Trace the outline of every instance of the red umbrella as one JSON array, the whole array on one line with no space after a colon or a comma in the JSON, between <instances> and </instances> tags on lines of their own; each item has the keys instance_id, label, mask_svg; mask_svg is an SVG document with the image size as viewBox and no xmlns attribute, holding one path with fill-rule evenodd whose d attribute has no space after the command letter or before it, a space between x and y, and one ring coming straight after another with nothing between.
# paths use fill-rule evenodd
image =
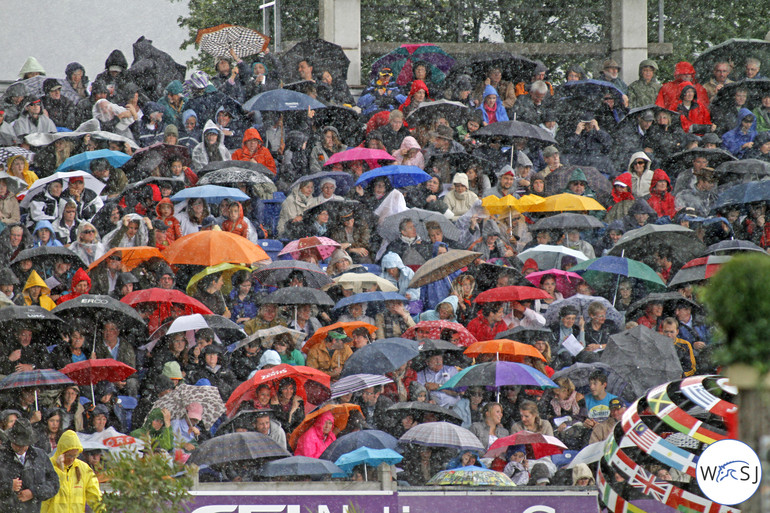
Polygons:
<instances>
[{"instance_id":1,"label":"red umbrella","mask_svg":"<svg viewBox=\"0 0 770 513\"><path fill-rule=\"evenodd\" d=\"M418 338L424 339L439 340L443 331L448 330L454 332L452 342L459 346L467 347L478 341L465 327L458 323L444 320L436 321L422 321L411 327L403 334L403 338L414 340Z\"/></svg>"},{"instance_id":2,"label":"red umbrella","mask_svg":"<svg viewBox=\"0 0 770 513\"><path fill-rule=\"evenodd\" d=\"M160 326L162 321L168 320L168 317L177 317L197 313L205 315L214 314L209 308L199 301L175 289L150 288L132 292L121 299L122 302L131 306L136 309L139 305L149 303L157 305L150 317L148 323L149 332L152 332Z\"/></svg>"},{"instance_id":3,"label":"red umbrella","mask_svg":"<svg viewBox=\"0 0 770 513\"><path fill-rule=\"evenodd\" d=\"M732 258L731 255L711 255L691 260L684 265L674 276L668 285L670 290L673 286L686 283L694 283L709 279L717 273L721 266Z\"/></svg>"},{"instance_id":4,"label":"red umbrella","mask_svg":"<svg viewBox=\"0 0 770 513\"><path fill-rule=\"evenodd\" d=\"M101 381L119 382L124 380L136 372L136 370L128 365L110 358L105 359L90 359L79 362L71 363L62 368L60 372L66 375L78 385L91 385L92 401L95 405L95 399L93 396L93 385Z\"/></svg>"},{"instance_id":5,"label":"red umbrella","mask_svg":"<svg viewBox=\"0 0 770 513\"><path fill-rule=\"evenodd\" d=\"M249 379L239 385L231 395L225 405L228 417L233 417L243 402L252 401L256 396L256 388L263 384L269 384L276 392L279 381L286 377L294 379L297 386L297 393L306 403L318 404L329 399L331 395L330 382L330 376L318 370L305 366L293 366L285 364L280 364L275 367L258 371Z\"/></svg>"},{"instance_id":6,"label":"red umbrella","mask_svg":"<svg viewBox=\"0 0 770 513\"><path fill-rule=\"evenodd\" d=\"M528 446L527 455L529 459L538 459L548 455L560 454L568 448L556 437L528 431L520 431L511 435L497 439L489 448L484 457L497 457L505 454L509 446L520 445Z\"/></svg>"},{"instance_id":7,"label":"red umbrella","mask_svg":"<svg viewBox=\"0 0 770 513\"><path fill-rule=\"evenodd\" d=\"M501 302L507 302L542 299L551 299L553 296L542 290L534 287L520 286L508 286L504 287L497 287L483 292L476 297L475 302L478 303Z\"/></svg>"}]
</instances>

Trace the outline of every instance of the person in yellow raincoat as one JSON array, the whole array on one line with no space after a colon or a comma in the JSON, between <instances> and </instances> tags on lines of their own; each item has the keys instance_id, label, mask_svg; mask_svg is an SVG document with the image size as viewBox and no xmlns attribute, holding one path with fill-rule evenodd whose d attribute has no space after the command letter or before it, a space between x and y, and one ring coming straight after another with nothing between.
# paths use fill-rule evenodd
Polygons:
<instances>
[{"instance_id":1,"label":"person in yellow raincoat","mask_svg":"<svg viewBox=\"0 0 770 513\"><path fill-rule=\"evenodd\" d=\"M44 281L37 272L33 270L30 274L27 280L22 293L15 301L19 306L40 306L49 311L56 307L56 303L50 298L50 290Z\"/></svg>"},{"instance_id":2,"label":"person in yellow raincoat","mask_svg":"<svg viewBox=\"0 0 770 513\"><path fill-rule=\"evenodd\" d=\"M43 502L41 508L41 513L84 513L87 503L95 513L105 513L101 501L102 495L97 477L88 464L78 459L78 455L84 450L76 432L67 429L60 437L56 451L51 460L60 482L59 492L52 498Z\"/></svg>"}]
</instances>

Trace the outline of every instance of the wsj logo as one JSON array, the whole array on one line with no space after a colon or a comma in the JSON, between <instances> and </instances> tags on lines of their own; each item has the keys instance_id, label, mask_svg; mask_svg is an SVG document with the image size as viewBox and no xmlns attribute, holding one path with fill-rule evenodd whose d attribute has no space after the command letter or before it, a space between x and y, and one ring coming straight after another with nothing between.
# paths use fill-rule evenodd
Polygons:
<instances>
[{"instance_id":1,"label":"wsj logo","mask_svg":"<svg viewBox=\"0 0 770 513\"><path fill-rule=\"evenodd\" d=\"M751 497L756 491L762 478L762 472L760 460L756 453L746 444L737 440L722 440L712 444L706 448L698 460L697 469L697 482L705 496L714 502L724 505L733 505L743 502Z\"/></svg>"}]
</instances>

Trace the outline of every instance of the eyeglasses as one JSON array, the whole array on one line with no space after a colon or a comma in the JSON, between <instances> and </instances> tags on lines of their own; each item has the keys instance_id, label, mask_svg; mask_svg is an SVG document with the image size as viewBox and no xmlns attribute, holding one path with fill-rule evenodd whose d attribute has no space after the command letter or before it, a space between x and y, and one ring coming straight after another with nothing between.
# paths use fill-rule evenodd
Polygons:
<instances>
[{"instance_id":1,"label":"eyeglasses","mask_svg":"<svg viewBox=\"0 0 770 513\"><path fill-rule=\"evenodd\" d=\"M82 233L87 234L92 234L96 232L95 230L91 229L86 229L82 231Z\"/></svg>"},{"instance_id":2,"label":"eyeglasses","mask_svg":"<svg viewBox=\"0 0 770 513\"><path fill-rule=\"evenodd\" d=\"M636 161L635 163L634 161L634 165L646 165L646 161Z\"/></svg>"}]
</instances>

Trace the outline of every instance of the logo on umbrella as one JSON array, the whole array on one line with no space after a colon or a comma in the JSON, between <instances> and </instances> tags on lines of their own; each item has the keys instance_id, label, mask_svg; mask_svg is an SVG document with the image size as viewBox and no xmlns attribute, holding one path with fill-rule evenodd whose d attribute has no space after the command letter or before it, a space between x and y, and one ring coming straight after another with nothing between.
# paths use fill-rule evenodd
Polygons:
<instances>
[{"instance_id":1,"label":"logo on umbrella","mask_svg":"<svg viewBox=\"0 0 770 513\"><path fill-rule=\"evenodd\" d=\"M108 301L103 299L83 299L81 303L82 304L108 304Z\"/></svg>"},{"instance_id":2,"label":"logo on umbrella","mask_svg":"<svg viewBox=\"0 0 770 513\"><path fill-rule=\"evenodd\" d=\"M288 372L285 368L283 368L263 375L263 380L267 380L271 378L279 376Z\"/></svg>"}]
</instances>

